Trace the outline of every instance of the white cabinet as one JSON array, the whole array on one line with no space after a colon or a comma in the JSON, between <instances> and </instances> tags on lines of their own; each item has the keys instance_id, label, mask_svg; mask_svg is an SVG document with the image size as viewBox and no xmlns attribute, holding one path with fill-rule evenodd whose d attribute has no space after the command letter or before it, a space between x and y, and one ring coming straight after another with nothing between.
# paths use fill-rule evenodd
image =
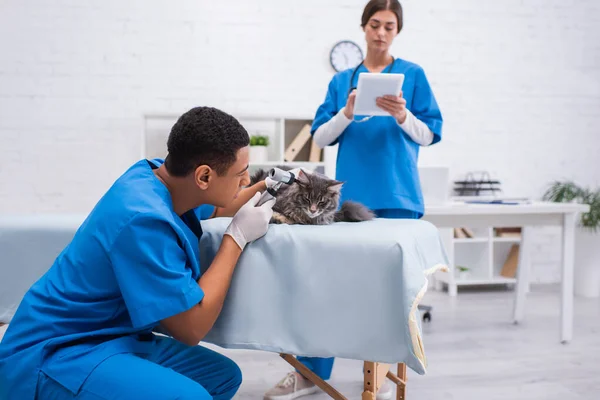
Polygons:
<instances>
[{"instance_id":1,"label":"white cabinet","mask_svg":"<svg viewBox=\"0 0 600 400\"><path fill-rule=\"evenodd\" d=\"M442 290L447 287L449 295L455 296L459 287L469 286L510 285L516 283L516 278L502 276L501 272L511 253L513 246L517 246L513 251L517 250L521 240L520 237L498 237L494 228L469 229L473 237L467 238L456 238L453 229L445 228L440 230L448 256L450 272L439 272L435 274L436 290ZM461 272L461 267L469 268L466 274ZM512 262L516 261L515 254L513 254Z\"/></svg>"},{"instance_id":2,"label":"white cabinet","mask_svg":"<svg viewBox=\"0 0 600 400\"><path fill-rule=\"evenodd\" d=\"M318 161L309 161L310 149L311 151L312 138L307 141L299 150L294 161L285 161L285 152L294 139L305 126L313 124L311 119L277 117L273 118L263 117L240 117L239 120L246 129L250 136L257 135L264 135L269 136L270 140L268 160L264 161L250 160L250 168L251 172L259 167L265 169L280 165L289 165L295 167L301 167L323 173L325 172L325 162L322 149Z\"/></svg>"},{"instance_id":3,"label":"white cabinet","mask_svg":"<svg viewBox=\"0 0 600 400\"><path fill-rule=\"evenodd\" d=\"M331 177L335 176L335 159L337 152L337 146L330 146L322 150L318 161L309 161L312 139L308 140L298 153L294 161L284 161L285 151L305 125L312 125L312 119L299 116L292 117L276 116L246 116L233 114L248 132L250 136L257 135L270 137L266 160L250 160L250 173L259 168L267 169L279 165L285 165L296 166L318 171ZM148 114L144 116L144 121L142 157L151 158L157 157L164 158L166 154L166 144L168 136L179 115L173 114Z\"/></svg>"}]
</instances>

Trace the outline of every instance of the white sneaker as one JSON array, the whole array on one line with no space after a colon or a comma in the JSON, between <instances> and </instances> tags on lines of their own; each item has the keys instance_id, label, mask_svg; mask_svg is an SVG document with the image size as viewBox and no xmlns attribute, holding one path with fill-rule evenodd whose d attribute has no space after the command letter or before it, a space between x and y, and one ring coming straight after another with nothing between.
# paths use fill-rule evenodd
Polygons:
<instances>
[{"instance_id":1,"label":"white sneaker","mask_svg":"<svg viewBox=\"0 0 600 400\"><path fill-rule=\"evenodd\" d=\"M376 395L376 399L379 400L388 400L392 399L393 395L393 390L392 385L389 380L386 379L382 385L380 389Z\"/></svg>"},{"instance_id":2,"label":"white sneaker","mask_svg":"<svg viewBox=\"0 0 600 400\"><path fill-rule=\"evenodd\" d=\"M291 400L299 397L316 393L319 389L316 385L296 372L290 372L284 378L265 394L264 399L267 400Z\"/></svg>"}]
</instances>

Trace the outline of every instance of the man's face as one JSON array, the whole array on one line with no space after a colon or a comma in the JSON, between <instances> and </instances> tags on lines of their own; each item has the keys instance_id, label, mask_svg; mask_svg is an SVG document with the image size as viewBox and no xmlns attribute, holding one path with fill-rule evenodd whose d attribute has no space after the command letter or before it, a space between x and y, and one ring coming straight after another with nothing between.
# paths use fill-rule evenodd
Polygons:
<instances>
[{"instance_id":1,"label":"man's face","mask_svg":"<svg viewBox=\"0 0 600 400\"><path fill-rule=\"evenodd\" d=\"M241 189L250 183L248 168L249 164L249 146L238 149L236 161L230 167L224 175L220 176L213 171L212 181L209 188L211 204L220 207L226 207L234 200Z\"/></svg>"}]
</instances>

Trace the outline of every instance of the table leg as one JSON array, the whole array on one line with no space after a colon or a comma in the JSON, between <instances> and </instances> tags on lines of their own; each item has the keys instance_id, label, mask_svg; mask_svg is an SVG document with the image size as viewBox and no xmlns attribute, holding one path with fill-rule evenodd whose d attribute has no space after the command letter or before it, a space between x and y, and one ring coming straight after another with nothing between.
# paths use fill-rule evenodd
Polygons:
<instances>
[{"instance_id":1,"label":"table leg","mask_svg":"<svg viewBox=\"0 0 600 400\"><path fill-rule=\"evenodd\" d=\"M561 343L567 343L572 339L573 329L574 271L574 250L576 219L577 213L565 214L563 218L562 251L562 271L561 294Z\"/></svg>"},{"instance_id":2,"label":"table leg","mask_svg":"<svg viewBox=\"0 0 600 400\"><path fill-rule=\"evenodd\" d=\"M397 375L401 383L397 385L397 400L406 400L406 385L407 377L406 364L402 363L398 363L398 373Z\"/></svg>"},{"instance_id":3,"label":"table leg","mask_svg":"<svg viewBox=\"0 0 600 400\"><path fill-rule=\"evenodd\" d=\"M529 284L530 262L530 251L531 229L530 227L522 227L521 231L521 242L519 248L517 275L516 291L513 314L513 320L515 324L521 322L524 317L526 296L528 291Z\"/></svg>"},{"instance_id":4,"label":"table leg","mask_svg":"<svg viewBox=\"0 0 600 400\"><path fill-rule=\"evenodd\" d=\"M364 400L375 400L378 392L386 378L386 375L389 371L391 365L375 362L364 362L364 387L361 399Z\"/></svg>"},{"instance_id":5,"label":"table leg","mask_svg":"<svg viewBox=\"0 0 600 400\"><path fill-rule=\"evenodd\" d=\"M458 296L457 295L457 284L455 283L450 283L448 286L448 292L449 296L454 297Z\"/></svg>"},{"instance_id":6,"label":"table leg","mask_svg":"<svg viewBox=\"0 0 600 400\"><path fill-rule=\"evenodd\" d=\"M443 282L441 280L437 279L435 279L434 287L435 291L441 292L443 289Z\"/></svg>"}]
</instances>

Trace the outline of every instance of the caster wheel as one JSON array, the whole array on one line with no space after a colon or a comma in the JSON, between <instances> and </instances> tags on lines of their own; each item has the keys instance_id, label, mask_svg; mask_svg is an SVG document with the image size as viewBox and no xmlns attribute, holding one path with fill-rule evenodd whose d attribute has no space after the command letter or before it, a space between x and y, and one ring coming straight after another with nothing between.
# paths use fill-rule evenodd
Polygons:
<instances>
[{"instance_id":1,"label":"caster wheel","mask_svg":"<svg viewBox=\"0 0 600 400\"><path fill-rule=\"evenodd\" d=\"M431 314L430 312L426 312L426 314L425 312L422 318L424 322L430 322L431 320Z\"/></svg>"}]
</instances>

